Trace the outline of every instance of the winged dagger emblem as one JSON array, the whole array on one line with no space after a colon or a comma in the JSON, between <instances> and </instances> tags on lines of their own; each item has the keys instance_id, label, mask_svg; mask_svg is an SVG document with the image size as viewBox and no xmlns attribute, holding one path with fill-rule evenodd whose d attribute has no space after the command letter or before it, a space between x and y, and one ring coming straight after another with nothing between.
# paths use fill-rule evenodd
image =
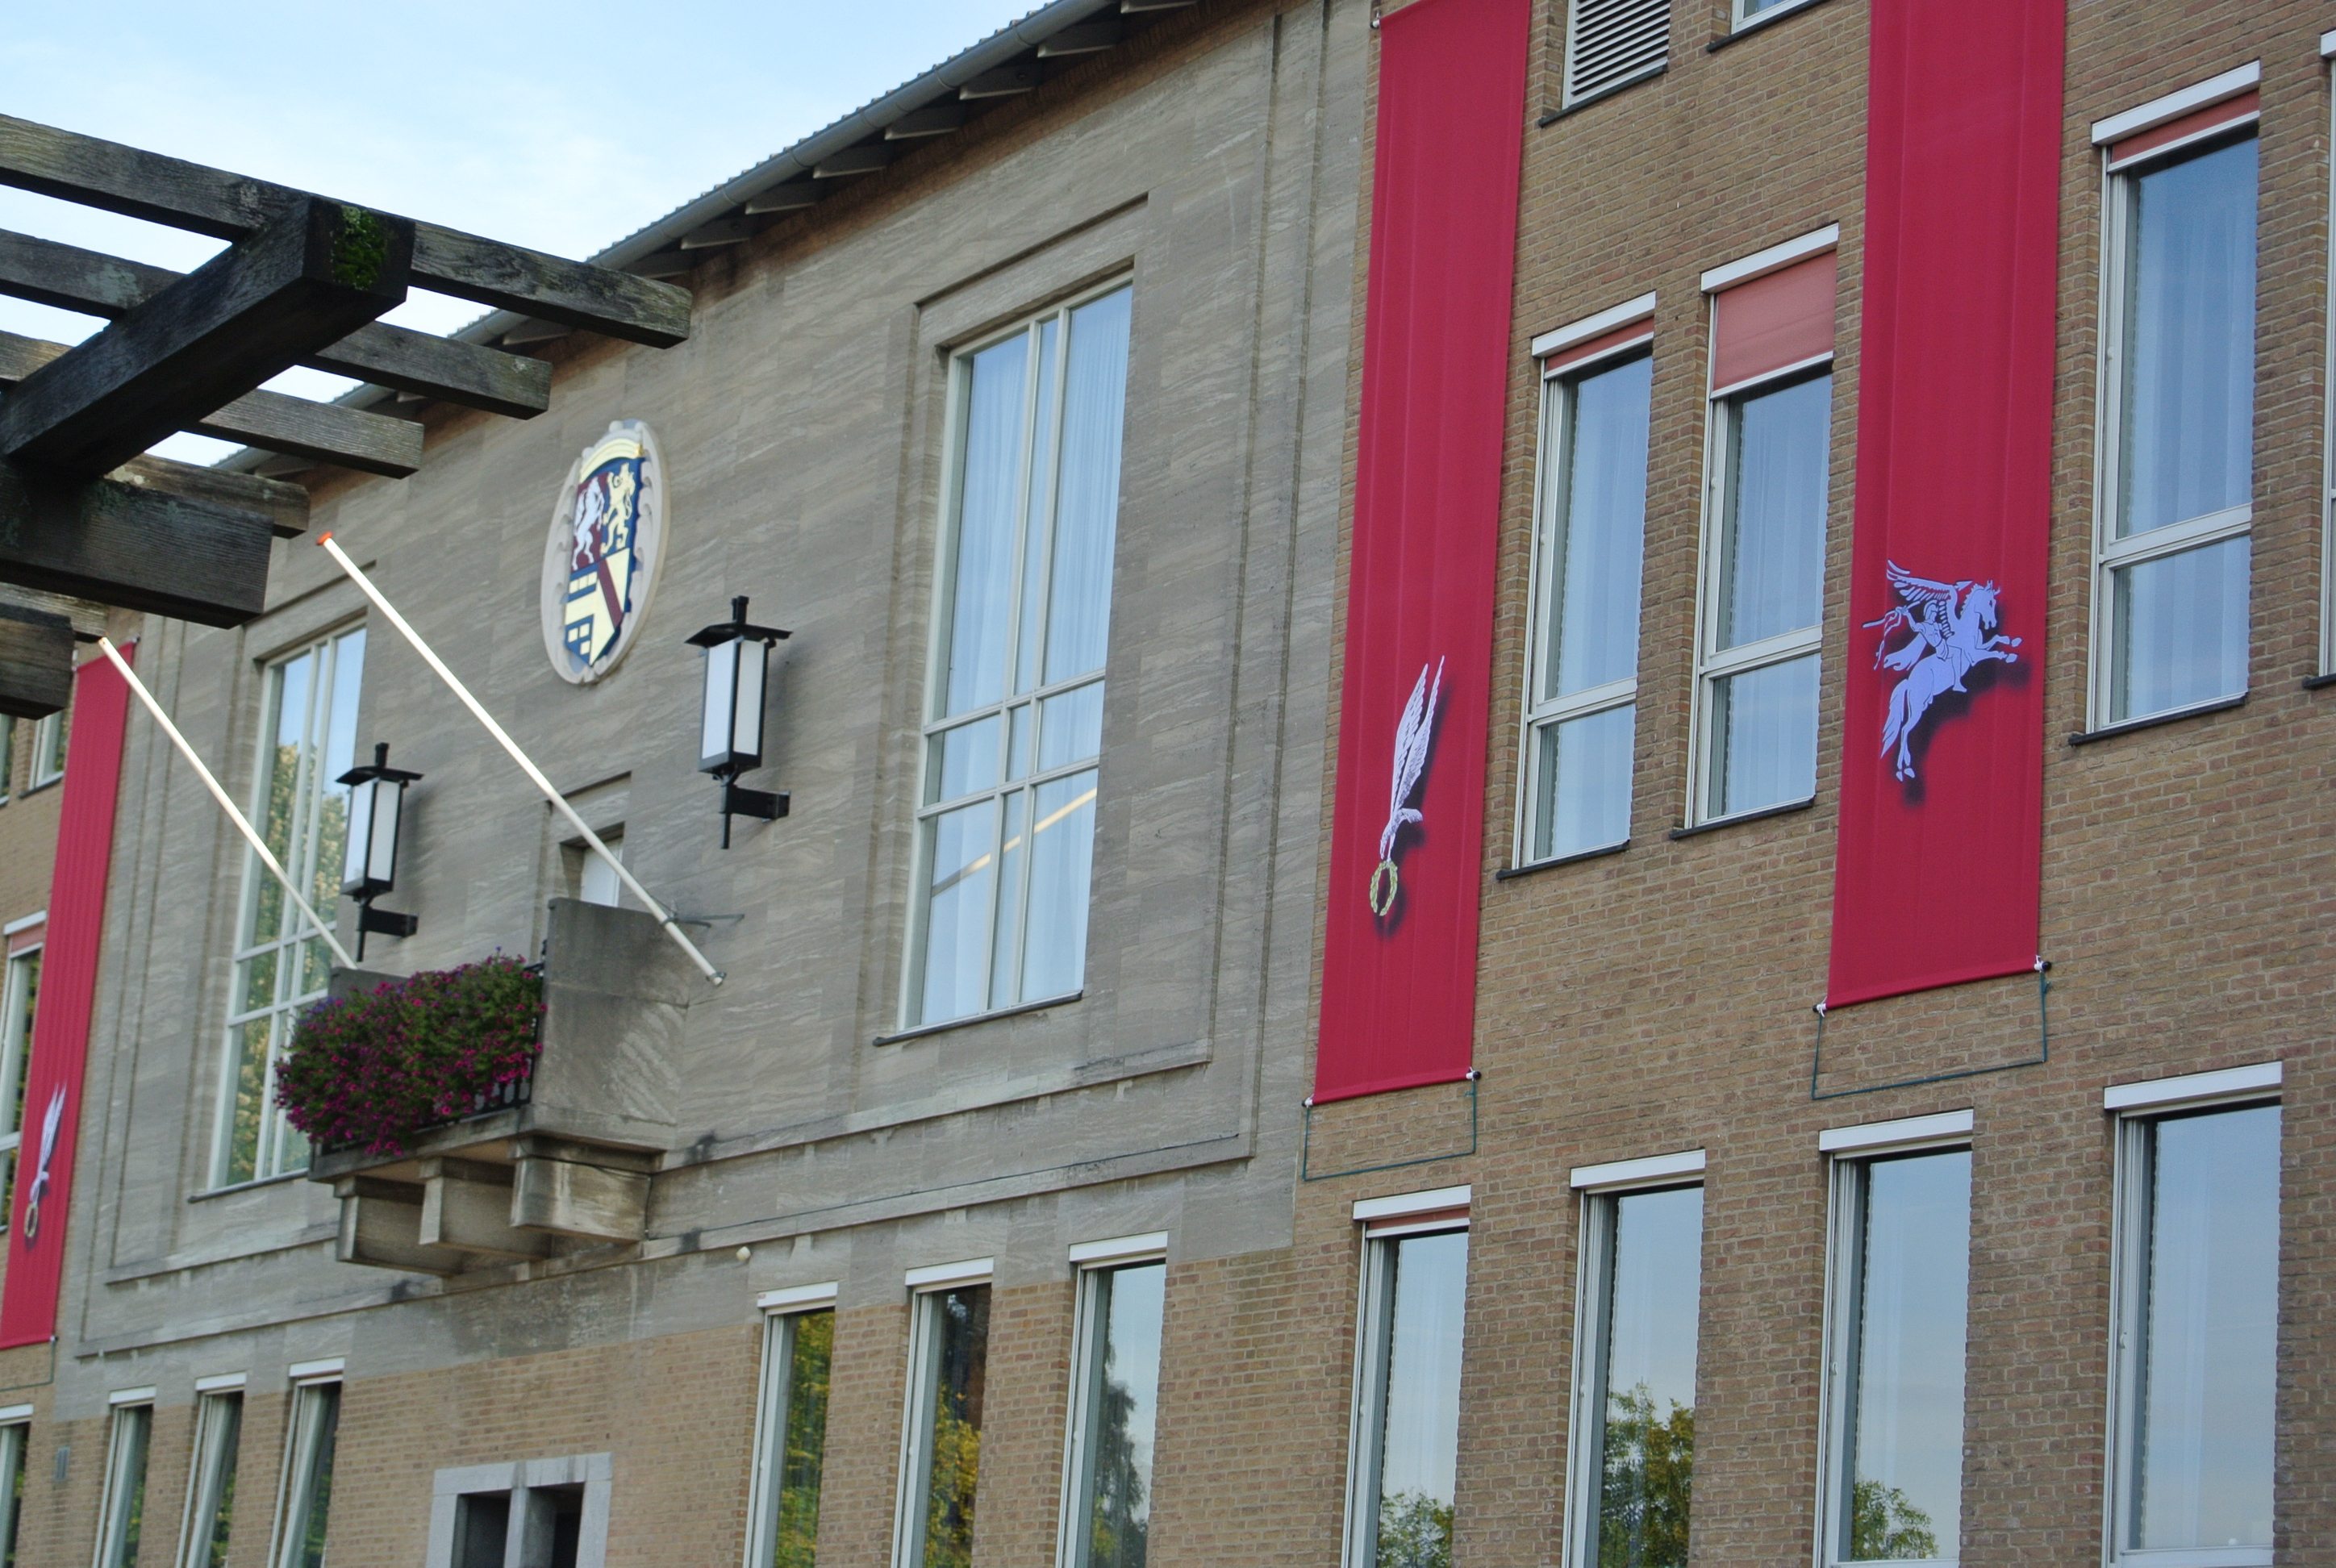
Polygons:
<instances>
[{"instance_id":1,"label":"winged dagger emblem","mask_svg":"<svg viewBox=\"0 0 2336 1568\"><path fill-rule=\"evenodd\" d=\"M1968 579L1948 582L1914 577L1893 561L1886 564L1889 584L1900 600L1879 620L1864 624L1881 630L1875 666L1903 673L1891 694L1881 752L1887 758L1894 747L1893 774L1901 782L1912 782L1917 775L1910 747L1912 735L1937 698L1949 691L1965 692L1964 677L1981 662L2017 663L2021 639L1996 634L2000 614L1996 583ZM1911 633L1911 639L1893 649L1890 641L1902 631Z\"/></svg>"},{"instance_id":2,"label":"winged dagger emblem","mask_svg":"<svg viewBox=\"0 0 2336 1568\"><path fill-rule=\"evenodd\" d=\"M54 1156L66 1100L66 1089L61 1085L54 1089L44 1116L35 1178L28 1193L24 1226L24 1242L28 1250L34 1243L37 1235L42 1203L52 1184L51 1166Z\"/></svg>"},{"instance_id":3,"label":"winged dagger emblem","mask_svg":"<svg viewBox=\"0 0 2336 1568\"><path fill-rule=\"evenodd\" d=\"M1405 824L1424 823L1423 812L1410 803L1418 789L1428 758L1440 692L1443 659L1437 659L1431 687L1429 667L1425 664L1398 722L1394 748L1389 815L1379 840L1380 860L1368 886L1367 900L1373 915L1384 919L1393 911L1400 881L1394 850Z\"/></svg>"}]
</instances>

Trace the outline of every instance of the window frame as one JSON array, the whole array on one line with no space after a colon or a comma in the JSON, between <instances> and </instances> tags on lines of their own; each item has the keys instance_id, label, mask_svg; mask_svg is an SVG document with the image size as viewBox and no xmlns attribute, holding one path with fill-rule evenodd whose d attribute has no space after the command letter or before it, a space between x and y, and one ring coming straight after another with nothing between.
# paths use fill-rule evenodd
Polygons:
<instances>
[{"instance_id":1,"label":"window frame","mask_svg":"<svg viewBox=\"0 0 2336 1568\"><path fill-rule=\"evenodd\" d=\"M1164 1264L1168 1255L1165 1232L1075 1246L1071 1251L1075 1291L1072 1368L1066 1423L1065 1457L1059 1502L1056 1561L1059 1568L1084 1568L1086 1560L1081 1549L1092 1505L1092 1415L1097 1399L1107 1323L1106 1277L1125 1269Z\"/></svg>"},{"instance_id":2,"label":"window frame","mask_svg":"<svg viewBox=\"0 0 2336 1568\"><path fill-rule=\"evenodd\" d=\"M957 1290L989 1288L995 1307L995 1258L984 1258L912 1270L904 1278L911 1296L908 1367L891 1561L894 1568L921 1568L925 1542L925 1507L932 1464L931 1442L939 1347L939 1299ZM979 1480L978 1470L974 1495L978 1510Z\"/></svg>"},{"instance_id":3,"label":"window frame","mask_svg":"<svg viewBox=\"0 0 2336 1568\"><path fill-rule=\"evenodd\" d=\"M1820 1150L1826 1159L1827 1201L1820 1386L1820 1437L1816 1458L1813 1568L1862 1568L1862 1561L1844 1557L1848 1544L1841 1538L1844 1488L1854 1463L1853 1408L1859 1385L1854 1359L1862 1326L1865 1219L1864 1189L1868 1171L1876 1161L1975 1149L1972 1114L1964 1110L1830 1131L1821 1135ZM1954 1557L1905 1561L1913 1568L1958 1568L1961 1539ZM1966 1386L1964 1431L1968 1433L1969 1389ZM1966 1300L1966 1338L1971 1320Z\"/></svg>"},{"instance_id":4,"label":"window frame","mask_svg":"<svg viewBox=\"0 0 2336 1568\"><path fill-rule=\"evenodd\" d=\"M23 1485L29 1450L32 1406L19 1405L0 1411L0 1568L16 1568L21 1521L17 1497Z\"/></svg>"},{"instance_id":5,"label":"window frame","mask_svg":"<svg viewBox=\"0 0 2336 1568\"><path fill-rule=\"evenodd\" d=\"M177 1561L180 1568L208 1568L210 1536L223 1494L230 1494L239 1467L246 1379L239 1375L198 1379L194 1412L192 1449ZM231 1406L234 1434L231 1441L225 1437ZM232 1540L232 1518L230 1514L230 1550Z\"/></svg>"},{"instance_id":6,"label":"window frame","mask_svg":"<svg viewBox=\"0 0 2336 1568\"><path fill-rule=\"evenodd\" d=\"M124 1568L137 1559L123 1555L125 1550L142 1549L151 1523L145 1516L151 1474L155 1388L118 1390L110 1396L107 1441L99 1505L97 1545L92 1560L97 1568ZM131 1506L140 1509L139 1533L135 1548L125 1539ZM129 1474L134 1465L135 1479Z\"/></svg>"},{"instance_id":7,"label":"window frame","mask_svg":"<svg viewBox=\"0 0 2336 1568\"><path fill-rule=\"evenodd\" d=\"M2140 178L2156 169L2244 140L2259 140L2260 112L2236 115L2205 131L2118 160L2112 140L2100 142L2101 215L2097 382L2086 730L2161 721L2227 705L2252 690L2253 558L2249 552L2247 644L2239 651L2242 677L2239 689L2166 708L2115 718L2115 582L2119 572L2237 538L2252 538L2253 475L2248 502L2119 539L2116 528L2122 500L2124 407L2134 203ZM2261 387L2261 356L2251 350L2257 394ZM2323 585L2323 600L2336 604L2336 586ZM2258 256L2255 291L2260 312L2262 265ZM2261 205L2259 162L2257 224L2260 243ZM2322 650L2330 647L2323 616Z\"/></svg>"},{"instance_id":8,"label":"window frame","mask_svg":"<svg viewBox=\"0 0 2336 1568\"><path fill-rule=\"evenodd\" d=\"M1409 1238L1469 1232L1472 1185L1356 1203L1353 1218L1361 1227L1350 1424L1340 1559L1341 1568L1375 1568L1396 1298L1396 1265L1399 1242Z\"/></svg>"},{"instance_id":9,"label":"window frame","mask_svg":"<svg viewBox=\"0 0 2336 1568\"><path fill-rule=\"evenodd\" d=\"M1034 802L1040 786L1091 770L1097 774L1098 805L1103 745L1091 755L1048 769L1039 769L1038 709L1044 701L1095 684L1109 690L1109 630L1105 665L1055 682L1036 681L1026 691L1005 691L994 701L944 715L950 654L973 360L979 353L1019 336L1033 336L1042 322L1068 320L1078 308L1124 290L1130 295L1129 357L1134 358L1134 272L1123 270L1024 314L1009 324L947 347L945 414L932 585L926 624L926 653L914 772L909 917L896 1018L900 1033L975 1021L998 1014L1076 999L1084 990L1084 950L1081 984L1059 994L1010 1000L946 1018L925 1018L921 1003L929 956L930 853L926 845L926 823L987 799L997 803L1020 791ZM1026 707L1032 715L1028 772L959 795L927 803L925 797L939 736L993 716L1000 723L1000 748L1011 746L1012 710ZM1062 453L1061 430L1067 409L1068 330L1062 331L1055 350L1057 371L1044 482L1051 497L1040 569L1051 597L1051 559ZM1013 595L1003 634L1008 650L1020 650L1029 502L1036 475L1025 472L1017 497L1017 522L1012 569ZM1027 893L1035 855L1024 852L1014 916L1017 956L1027 923ZM984 936L982 970L994 978L1000 895L994 897ZM1028 428L1042 411L1030 407L1028 385L1039 374L1036 353L1026 373L1024 451L1036 433ZM1124 471L1127 425L1123 404L1120 454ZM1039 675L1044 673L1043 638L1038 649ZM1114 496L1114 547L1119 524Z\"/></svg>"},{"instance_id":10,"label":"window frame","mask_svg":"<svg viewBox=\"0 0 2336 1568\"><path fill-rule=\"evenodd\" d=\"M1831 379L1838 348L1707 392L1705 428L1706 471L1697 574L1697 610L1686 827L1708 827L1807 804L1816 799L1815 788L1806 796L1723 812L1713 812L1711 770L1717 753L1715 692L1719 681L1809 657L1819 659L1818 738L1812 765L1813 780L1823 762L1825 605L1830 585L1822 564L1818 589L1819 612L1815 624L1718 651L1714 649L1726 584L1721 566L1731 491L1728 479L1737 448L1737 405L1749 398L1822 375ZM1827 485L1821 564L1831 547L1833 445L1839 417L1838 400L1829 394L1825 465ZM1724 288L1709 288L1706 295L1708 340L1716 349L1718 298ZM1826 247L1793 258L1786 266L1818 254Z\"/></svg>"},{"instance_id":11,"label":"window frame","mask_svg":"<svg viewBox=\"0 0 2336 1568\"><path fill-rule=\"evenodd\" d=\"M2140 1413L2133 1395L2144 1383L2138 1369L2147 1344L2154 1157L2149 1140L2157 1124L2202 1114L2272 1106L2282 1109L2282 1142L2285 1134L2281 1063L2112 1087L2104 1095L2104 1108L2111 1119L2114 1163L2110 1258L2107 1422L2105 1426L2102 1547L2104 1568L2269 1568L2276 1547L2129 1549L2125 1545L2133 1496L2133 1461L2138 1456Z\"/></svg>"},{"instance_id":12,"label":"window frame","mask_svg":"<svg viewBox=\"0 0 2336 1568\"><path fill-rule=\"evenodd\" d=\"M27 762L27 782L24 794L28 794L62 782L64 777L72 707L70 699L64 708L34 721L31 745ZM55 754L54 769L48 765L52 753Z\"/></svg>"},{"instance_id":13,"label":"window frame","mask_svg":"<svg viewBox=\"0 0 2336 1568\"><path fill-rule=\"evenodd\" d=\"M22 1125L7 1125L15 1115L20 1088L29 1070L37 1012L29 1009L24 1014L21 1036L17 1028L23 973L33 972L34 1008L37 1006L37 973L45 944L44 929L42 939L7 950L0 959L0 1236L7 1233L13 1226L13 1194L24 1130Z\"/></svg>"},{"instance_id":14,"label":"window frame","mask_svg":"<svg viewBox=\"0 0 2336 1568\"><path fill-rule=\"evenodd\" d=\"M1597 1534L1586 1523L1599 1516L1602 1483L1604 1413L1611 1324L1603 1304L1611 1299L1619 1200L1629 1196L1694 1187L1708 1190L1706 1150L1696 1150L1575 1168L1571 1182L1576 1196L1577 1234L1570 1397L1563 1475L1564 1491L1560 1562L1566 1568L1596 1568ZM1697 1313L1700 1336L1700 1300Z\"/></svg>"},{"instance_id":15,"label":"window frame","mask_svg":"<svg viewBox=\"0 0 2336 1568\"><path fill-rule=\"evenodd\" d=\"M17 722L13 716L0 716L0 805L5 805L15 795L15 736Z\"/></svg>"},{"instance_id":16,"label":"window frame","mask_svg":"<svg viewBox=\"0 0 2336 1568\"><path fill-rule=\"evenodd\" d=\"M319 1457L326 1452L327 1443L336 1456L344 1389L343 1373L338 1368L309 1374L295 1371L268 1557L268 1568L306 1568L299 1556L312 1510L311 1498ZM320 1413L329 1390L332 1407L330 1437L319 1437ZM329 1532L330 1493L328 1485L326 1502Z\"/></svg>"},{"instance_id":17,"label":"window frame","mask_svg":"<svg viewBox=\"0 0 2336 1568\"><path fill-rule=\"evenodd\" d=\"M1744 0L1730 0L1730 36L1764 26L1787 15L1815 4L1818 0L1780 0L1779 4L1747 11Z\"/></svg>"},{"instance_id":18,"label":"window frame","mask_svg":"<svg viewBox=\"0 0 2336 1568\"><path fill-rule=\"evenodd\" d=\"M1621 323L1613 342L1568 359L1569 344L1538 355L1541 393L1534 477L1533 518L1528 560L1528 619L1519 727L1518 781L1511 866L1518 871L1624 848L1630 843L1629 815L1636 807L1635 725L1630 805L1621 839L1546 856L1533 855L1541 794L1541 731L1638 703L1639 648L1632 648L1632 676L1562 696L1536 699L1550 650L1546 643L1558 626L1557 607L1550 605L1547 575L1557 527L1570 491L1573 448L1568 429L1580 382L1639 357L1653 357L1652 295L1624 308L1644 305L1646 316ZM1643 613L1644 579L1642 517L1640 591ZM1596 342L1595 334L1586 333L1575 342Z\"/></svg>"},{"instance_id":19,"label":"window frame","mask_svg":"<svg viewBox=\"0 0 2336 1568\"><path fill-rule=\"evenodd\" d=\"M836 1310L839 1285L831 1282L768 1291L758 1299L763 1331L750 1472L749 1512L745 1557L746 1568L769 1568L774 1556L784 1465L783 1451L795 1334L803 1317Z\"/></svg>"}]
</instances>

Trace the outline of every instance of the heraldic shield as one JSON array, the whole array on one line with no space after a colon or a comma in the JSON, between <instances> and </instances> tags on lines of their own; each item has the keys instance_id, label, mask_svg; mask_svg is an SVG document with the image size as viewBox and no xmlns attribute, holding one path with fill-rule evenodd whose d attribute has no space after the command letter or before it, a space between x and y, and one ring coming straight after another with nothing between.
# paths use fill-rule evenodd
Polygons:
<instances>
[{"instance_id":1,"label":"heraldic shield","mask_svg":"<svg viewBox=\"0 0 2336 1568\"><path fill-rule=\"evenodd\" d=\"M636 625L646 610L662 551L662 472L654 436L639 421L618 421L583 453L563 482L547 542L542 584L542 615L547 651L556 670L568 681L588 685L608 674L631 642Z\"/></svg>"}]
</instances>

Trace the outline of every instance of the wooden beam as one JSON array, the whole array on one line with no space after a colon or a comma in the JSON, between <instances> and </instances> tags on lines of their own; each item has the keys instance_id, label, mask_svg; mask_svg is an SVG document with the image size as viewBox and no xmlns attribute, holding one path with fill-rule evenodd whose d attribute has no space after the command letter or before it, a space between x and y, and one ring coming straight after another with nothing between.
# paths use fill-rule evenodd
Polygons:
<instances>
[{"instance_id":1,"label":"wooden beam","mask_svg":"<svg viewBox=\"0 0 2336 1568\"><path fill-rule=\"evenodd\" d=\"M232 240L254 232L306 198L307 193L20 119L0 114L0 183ZM437 226L416 223L413 270L416 287L660 347L685 340L690 333L688 291L625 272L568 260Z\"/></svg>"},{"instance_id":2,"label":"wooden beam","mask_svg":"<svg viewBox=\"0 0 2336 1568\"><path fill-rule=\"evenodd\" d=\"M313 199L126 313L106 328L24 379L0 406L0 454L92 477L108 472L170 433L180 431L404 300L413 242L410 222Z\"/></svg>"},{"instance_id":3,"label":"wooden beam","mask_svg":"<svg viewBox=\"0 0 2336 1568\"><path fill-rule=\"evenodd\" d=\"M240 625L263 609L273 533L268 517L109 480L83 481L0 461L0 582L98 600L111 605L217 626Z\"/></svg>"},{"instance_id":4,"label":"wooden beam","mask_svg":"<svg viewBox=\"0 0 2336 1568\"><path fill-rule=\"evenodd\" d=\"M70 700L73 670L73 631L66 617L0 600L0 716L35 720L62 710Z\"/></svg>"},{"instance_id":5,"label":"wooden beam","mask_svg":"<svg viewBox=\"0 0 2336 1568\"><path fill-rule=\"evenodd\" d=\"M262 514L269 520L275 538L292 538L305 534L309 525L309 496L300 485L248 474L143 455L111 473L107 478L152 493L196 501L230 510Z\"/></svg>"},{"instance_id":6,"label":"wooden beam","mask_svg":"<svg viewBox=\"0 0 2336 1568\"><path fill-rule=\"evenodd\" d=\"M107 631L111 608L96 600L12 585L0 584L0 603L19 609L43 611L67 620L77 641L92 641Z\"/></svg>"},{"instance_id":7,"label":"wooden beam","mask_svg":"<svg viewBox=\"0 0 2336 1568\"><path fill-rule=\"evenodd\" d=\"M961 102L944 102L929 104L910 112L890 123L883 131L886 141L910 140L949 133L962 128L967 122L968 112Z\"/></svg>"},{"instance_id":8,"label":"wooden beam","mask_svg":"<svg viewBox=\"0 0 2336 1568\"><path fill-rule=\"evenodd\" d=\"M424 431L421 424L336 404L322 404L259 389L181 426L188 431L394 478L415 472L421 463ZM40 367L71 352L68 346L0 331L0 385L23 381Z\"/></svg>"}]
</instances>

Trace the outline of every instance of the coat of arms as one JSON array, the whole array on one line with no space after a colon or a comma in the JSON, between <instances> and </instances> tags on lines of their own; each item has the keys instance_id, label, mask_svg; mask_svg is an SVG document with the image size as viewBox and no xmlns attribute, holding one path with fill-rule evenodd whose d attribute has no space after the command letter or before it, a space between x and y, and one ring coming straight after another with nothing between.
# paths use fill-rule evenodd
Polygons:
<instances>
[{"instance_id":1,"label":"coat of arms","mask_svg":"<svg viewBox=\"0 0 2336 1568\"><path fill-rule=\"evenodd\" d=\"M1948 582L1918 578L1888 562L1888 583L1900 600L1880 620L1864 624L1882 630L1875 665L1903 673L1890 697L1881 754L1887 758L1894 748L1893 775L1902 782L1913 782L1917 773L1910 748L1912 735L1937 698L1948 692L1965 692L1964 677L1979 664L1990 661L2017 663L2021 638L1999 636L2000 613L1997 587L1992 580ZM1903 630L1911 639L1893 649L1890 641Z\"/></svg>"},{"instance_id":2,"label":"coat of arms","mask_svg":"<svg viewBox=\"0 0 2336 1568\"><path fill-rule=\"evenodd\" d=\"M662 548L662 470L654 437L640 421L618 421L583 453L563 483L548 539L542 582L543 625L548 653L556 670L568 681L588 685L608 674L631 641L636 623L647 609Z\"/></svg>"}]
</instances>

